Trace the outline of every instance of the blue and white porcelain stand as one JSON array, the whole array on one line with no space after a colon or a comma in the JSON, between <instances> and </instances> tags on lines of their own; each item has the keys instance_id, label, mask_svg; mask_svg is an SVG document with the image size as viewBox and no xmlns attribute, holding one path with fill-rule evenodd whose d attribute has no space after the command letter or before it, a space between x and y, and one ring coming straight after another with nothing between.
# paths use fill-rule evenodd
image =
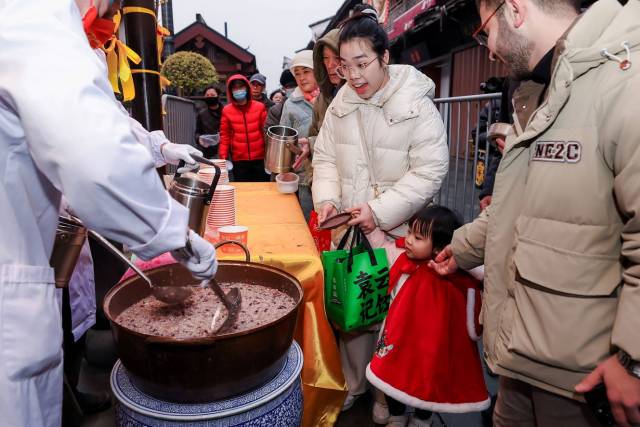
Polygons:
<instances>
[{"instance_id":1,"label":"blue and white porcelain stand","mask_svg":"<svg viewBox=\"0 0 640 427\"><path fill-rule=\"evenodd\" d=\"M228 427L242 426L247 427L290 427L299 426L301 422L303 403L300 375L303 362L303 354L295 340L288 352L284 366L274 379L260 387L247 393L224 400L201 404L189 404L168 402L159 400L143 393L132 384L126 370L118 359L111 373L111 389L118 402L116 409L116 424L120 427L159 427L178 426L201 427L205 426Z\"/></svg>"}]
</instances>

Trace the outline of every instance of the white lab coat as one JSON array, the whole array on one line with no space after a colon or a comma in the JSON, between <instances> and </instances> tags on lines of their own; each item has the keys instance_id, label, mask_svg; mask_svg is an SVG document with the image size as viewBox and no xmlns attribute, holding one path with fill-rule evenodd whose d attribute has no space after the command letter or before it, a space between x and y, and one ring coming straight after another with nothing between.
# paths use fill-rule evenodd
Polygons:
<instances>
[{"instance_id":1,"label":"white lab coat","mask_svg":"<svg viewBox=\"0 0 640 427\"><path fill-rule=\"evenodd\" d=\"M0 182L0 418L3 426L59 426L61 422L62 383L62 337L60 307L57 301L53 270L48 266L56 229L60 196L63 192L77 215L89 227L109 238L123 242L142 258L147 259L184 245L188 220L188 210L171 199L164 189L155 171L151 156L133 137L127 116L115 107L113 93L99 61L88 45L81 23L81 17L73 0L0 0Z\"/></svg>"},{"instance_id":2,"label":"white lab coat","mask_svg":"<svg viewBox=\"0 0 640 427\"><path fill-rule=\"evenodd\" d=\"M88 242L86 240L69 283L69 292L71 312L71 325L75 342L81 338L96 322L96 307L95 284L93 262ZM149 132L137 121L129 116L125 108L114 97L114 102L123 113L127 115L132 132L137 141L145 146L152 156L155 168L163 166L167 163L161 152L162 144L170 142L161 130ZM105 52L100 49L93 49L100 62L106 76L108 71Z\"/></svg>"}]
</instances>

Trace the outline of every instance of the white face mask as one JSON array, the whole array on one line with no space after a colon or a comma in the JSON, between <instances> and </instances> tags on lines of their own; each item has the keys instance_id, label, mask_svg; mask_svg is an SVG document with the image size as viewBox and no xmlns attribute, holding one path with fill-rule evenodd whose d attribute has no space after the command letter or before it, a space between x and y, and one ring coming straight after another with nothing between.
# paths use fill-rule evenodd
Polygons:
<instances>
[{"instance_id":1,"label":"white face mask","mask_svg":"<svg viewBox=\"0 0 640 427\"><path fill-rule=\"evenodd\" d=\"M284 89L286 96L289 97L292 95L295 89L296 88L286 88L288 89Z\"/></svg>"}]
</instances>

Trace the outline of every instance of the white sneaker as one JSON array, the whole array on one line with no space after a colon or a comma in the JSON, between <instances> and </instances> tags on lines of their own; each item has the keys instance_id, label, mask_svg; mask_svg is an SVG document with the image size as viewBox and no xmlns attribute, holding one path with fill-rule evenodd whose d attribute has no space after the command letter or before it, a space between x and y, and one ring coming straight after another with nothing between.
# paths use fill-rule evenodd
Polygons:
<instances>
[{"instance_id":1,"label":"white sneaker","mask_svg":"<svg viewBox=\"0 0 640 427\"><path fill-rule=\"evenodd\" d=\"M372 414L372 418L375 424L387 424L390 416L388 408L386 404L376 401L375 400L373 407Z\"/></svg>"},{"instance_id":2,"label":"white sneaker","mask_svg":"<svg viewBox=\"0 0 640 427\"><path fill-rule=\"evenodd\" d=\"M411 416L410 421L409 419L408 427L431 427L432 425L433 414L428 420L424 420L416 418L415 416Z\"/></svg>"},{"instance_id":3,"label":"white sneaker","mask_svg":"<svg viewBox=\"0 0 640 427\"><path fill-rule=\"evenodd\" d=\"M408 416L406 415L403 415L399 416L390 416L386 425L386 427L405 427L407 426Z\"/></svg>"},{"instance_id":4,"label":"white sneaker","mask_svg":"<svg viewBox=\"0 0 640 427\"><path fill-rule=\"evenodd\" d=\"M344 402L342 407L341 412L344 412L352 408L355 402L361 395L356 395L348 394Z\"/></svg>"}]
</instances>

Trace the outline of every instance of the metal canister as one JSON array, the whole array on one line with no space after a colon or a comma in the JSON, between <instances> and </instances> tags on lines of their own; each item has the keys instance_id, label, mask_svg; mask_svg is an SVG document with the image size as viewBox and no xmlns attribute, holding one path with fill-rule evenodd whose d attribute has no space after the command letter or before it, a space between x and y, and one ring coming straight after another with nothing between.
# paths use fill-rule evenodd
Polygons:
<instances>
[{"instance_id":1,"label":"metal canister","mask_svg":"<svg viewBox=\"0 0 640 427\"><path fill-rule=\"evenodd\" d=\"M220 168L212 162L208 161L215 170L215 176L210 186L206 183L201 181L193 174L182 176L177 172L174 178L169 190L169 194L176 200L189 209L189 228L201 235L204 235L206 224L206 218L211 201L221 173Z\"/></svg>"},{"instance_id":2,"label":"metal canister","mask_svg":"<svg viewBox=\"0 0 640 427\"><path fill-rule=\"evenodd\" d=\"M83 245L87 236L87 229L81 224L69 218L60 216L59 218L53 251L50 258L50 265L54 270L56 287L65 289L68 285L73 273Z\"/></svg>"},{"instance_id":3,"label":"metal canister","mask_svg":"<svg viewBox=\"0 0 640 427\"><path fill-rule=\"evenodd\" d=\"M294 153L299 153L300 151L297 145L298 139L298 133L295 129L285 126L277 125L268 128L266 141L264 162L266 170L272 173L284 173L290 171L294 160Z\"/></svg>"}]
</instances>

